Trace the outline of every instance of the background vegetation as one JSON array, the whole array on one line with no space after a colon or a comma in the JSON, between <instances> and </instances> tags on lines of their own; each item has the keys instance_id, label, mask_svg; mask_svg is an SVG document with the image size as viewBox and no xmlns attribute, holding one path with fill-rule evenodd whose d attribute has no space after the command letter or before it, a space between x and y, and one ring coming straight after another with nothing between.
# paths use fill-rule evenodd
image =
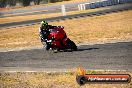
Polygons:
<instances>
[{"instance_id":1,"label":"background vegetation","mask_svg":"<svg viewBox=\"0 0 132 88\"><path fill-rule=\"evenodd\" d=\"M52 3L64 1L70 1L68 0L0 0L0 8L3 8L9 6L16 6L17 2L19 5L26 6L32 5L31 4L32 1L34 4L35 5L39 5L41 3Z\"/></svg>"}]
</instances>

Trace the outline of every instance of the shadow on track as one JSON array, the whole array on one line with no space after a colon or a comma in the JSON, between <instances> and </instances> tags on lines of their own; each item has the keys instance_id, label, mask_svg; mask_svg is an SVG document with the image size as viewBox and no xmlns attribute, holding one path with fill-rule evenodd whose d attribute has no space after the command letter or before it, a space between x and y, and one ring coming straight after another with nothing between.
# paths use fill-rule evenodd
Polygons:
<instances>
[{"instance_id":1,"label":"shadow on track","mask_svg":"<svg viewBox=\"0 0 132 88\"><path fill-rule=\"evenodd\" d=\"M83 49L80 48L76 51L82 51L91 50L95 50L100 48L87 48Z\"/></svg>"}]
</instances>

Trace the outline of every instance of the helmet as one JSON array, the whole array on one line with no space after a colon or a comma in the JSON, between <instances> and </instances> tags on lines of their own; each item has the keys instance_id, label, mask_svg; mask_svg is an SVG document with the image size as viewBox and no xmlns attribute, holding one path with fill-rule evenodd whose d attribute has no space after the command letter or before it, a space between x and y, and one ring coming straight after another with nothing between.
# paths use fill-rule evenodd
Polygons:
<instances>
[{"instance_id":1,"label":"helmet","mask_svg":"<svg viewBox=\"0 0 132 88\"><path fill-rule=\"evenodd\" d=\"M41 24L41 26L47 26L48 24L48 22L46 21L42 21Z\"/></svg>"}]
</instances>

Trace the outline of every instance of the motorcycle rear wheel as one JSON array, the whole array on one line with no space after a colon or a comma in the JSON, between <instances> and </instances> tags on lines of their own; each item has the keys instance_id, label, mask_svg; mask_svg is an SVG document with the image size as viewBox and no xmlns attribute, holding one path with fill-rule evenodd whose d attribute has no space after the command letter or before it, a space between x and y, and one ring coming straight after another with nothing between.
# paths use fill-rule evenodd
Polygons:
<instances>
[{"instance_id":1,"label":"motorcycle rear wheel","mask_svg":"<svg viewBox=\"0 0 132 88\"><path fill-rule=\"evenodd\" d=\"M73 51L77 51L77 47L75 43L74 42L70 40L68 43L70 43L67 45L69 45L71 50Z\"/></svg>"}]
</instances>

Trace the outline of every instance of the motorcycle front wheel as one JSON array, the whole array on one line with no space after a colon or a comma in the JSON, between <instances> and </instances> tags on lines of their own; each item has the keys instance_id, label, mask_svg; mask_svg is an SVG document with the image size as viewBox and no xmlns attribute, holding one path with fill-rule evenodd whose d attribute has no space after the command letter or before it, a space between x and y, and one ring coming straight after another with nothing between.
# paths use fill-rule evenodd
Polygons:
<instances>
[{"instance_id":1,"label":"motorcycle front wheel","mask_svg":"<svg viewBox=\"0 0 132 88\"><path fill-rule=\"evenodd\" d=\"M60 50L57 48L59 47L55 46L53 47L52 48L53 52L56 53Z\"/></svg>"}]
</instances>

